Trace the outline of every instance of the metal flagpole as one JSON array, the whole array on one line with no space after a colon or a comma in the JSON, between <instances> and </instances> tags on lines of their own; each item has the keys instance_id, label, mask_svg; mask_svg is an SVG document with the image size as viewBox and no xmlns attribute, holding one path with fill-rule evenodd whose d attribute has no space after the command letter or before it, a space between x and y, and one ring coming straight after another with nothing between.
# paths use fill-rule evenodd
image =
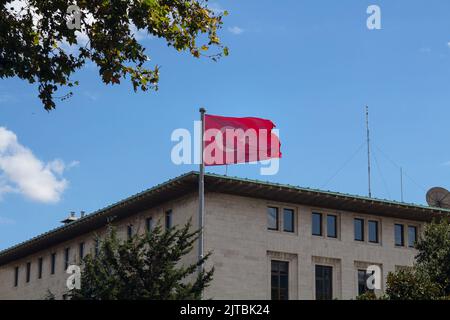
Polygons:
<instances>
[{"instance_id":1,"label":"metal flagpole","mask_svg":"<svg viewBox=\"0 0 450 320\"><path fill-rule=\"evenodd\" d=\"M205 121L205 114L206 110L203 108L199 108L201 122L200 147L200 154L199 177L199 207L198 218L200 234L199 235L199 239L198 256L199 262L204 256L204 209L205 205L204 196L204 159L203 155L204 151L204 143ZM204 268L203 262L198 268L199 276L204 269Z\"/></svg>"}]
</instances>

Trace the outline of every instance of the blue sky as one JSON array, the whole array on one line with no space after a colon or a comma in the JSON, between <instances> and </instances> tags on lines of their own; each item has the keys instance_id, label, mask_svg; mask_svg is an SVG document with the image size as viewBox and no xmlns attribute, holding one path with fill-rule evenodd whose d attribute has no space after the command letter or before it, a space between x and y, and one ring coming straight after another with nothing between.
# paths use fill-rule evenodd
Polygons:
<instances>
[{"instance_id":1,"label":"blue sky","mask_svg":"<svg viewBox=\"0 0 450 320\"><path fill-rule=\"evenodd\" d=\"M134 93L128 83L113 87L102 85L95 67L89 66L75 76L81 83L71 99L59 103L56 111L45 112L39 102L35 87L16 79L0 80L0 125L16 136L20 145L40 160L59 182L66 183L52 202L37 200L10 181L0 171L0 187L7 185L11 190L3 190L0 202L0 250L55 227L71 210L91 212L161 182L196 168L192 166L175 166L170 159L172 131L177 128L192 128L200 106L205 106L209 113L230 116L253 116L272 119L280 130L283 156L278 174L270 177L259 175L259 167L254 165L228 166L230 175L363 195L367 195L366 153L361 146L365 139L364 106L370 105L373 146L373 196L379 198L400 200L399 164L405 169L405 201L423 204L426 190L435 185L450 187L450 150L448 146L450 109L448 105L450 100L450 4L447 0L423 1L324 1L275 1L259 0L231 1L222 0L212 3L214 7L227 9L230 13L221 32L221 39L230 49L230 56L217 63L180 54L156 39L143 39L153 62L161 66L161 79L159 92ZM382 12L382 30L369 31L366 27L366 7L371 4L380 5ZM217 173L225 173L225 167L209 169Z\"/></svg>"}]
</instances>

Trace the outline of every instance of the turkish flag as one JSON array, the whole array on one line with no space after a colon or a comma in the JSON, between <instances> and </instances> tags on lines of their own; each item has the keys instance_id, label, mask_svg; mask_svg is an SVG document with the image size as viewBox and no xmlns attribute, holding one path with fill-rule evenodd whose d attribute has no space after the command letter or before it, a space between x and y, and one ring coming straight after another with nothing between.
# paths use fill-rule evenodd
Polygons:
<instances>
[{"instance_id":1,"label":"turkish flag","mask_svg":"<svg viewBox=\"0 0 450 320\"><path fill-rule=\"evenodd\" d=\"M272 130L276 127L273 122L265 119L250 117L241 118L210 115L205 115L204 150L204 164L207 166L232 164L253 162L271 159L272 158L281 158L280 143L278 136Z\"/></svg>"}]
</instances>

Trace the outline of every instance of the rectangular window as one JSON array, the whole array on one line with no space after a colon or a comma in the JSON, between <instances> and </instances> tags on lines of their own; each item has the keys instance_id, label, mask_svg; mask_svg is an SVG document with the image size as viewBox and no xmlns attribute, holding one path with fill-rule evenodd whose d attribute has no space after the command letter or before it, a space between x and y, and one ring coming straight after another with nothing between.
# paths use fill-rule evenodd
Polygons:
<instances>
[{"instance_id":1,"label":"rectangular window","mask_svg":"<svg viewBox=\"0 0 450 320\"><path fill-rule=\"evenodd\" d=\"M283 230L286 232L291 232L291 233L295 232L295 226L294 228L295 222L295 217L294 210L290 209L283 209Z\"/></svg>"},{"instance_id":2,"label":"rectangular window","mask_svg":"<svg viewBox=\"0 0 450 320\"><path fill-rule=\"evenodd\" d=\"M337 216L333 215L327 215L327 236L331 238L337 238Z\"/></svg>"},{"instance_id":3,"label":"rectangular window","mask_svg":"<svg viewBox=\"0 0 450 320\"><path fill-rule=\"evenodd\" d=\"M56 253L52 253L51 256L51 264L50 266L51 274L55 274L56 260Z\"/></svg>"},{"instance_id":4,"label":"rectangular window","mask_svg":"<svg viewBox=\"0 0 450 320\"><path fill-rule=\"evenodd\" d=\"M322 236L322 214L320 213L312 213L312 235L318 236Z\"/></svg>"},{"instance_id":5,"label":"rectangular window","mask_svg":"<svg viewBox=\"0 0 450 320\"><path fill-rule=\"evenodd\" d=\"M284 261L280 261L272 260L271 263L271 300L289 300L289 285L288 287L289 279L289 263Z\"/></svg>"},{"instance_id":6,"label":"rectangular window","mask_svg":"<svg viewBox=\"0 0 450 320\"><path fill-rule=\"evenodd\" d=\"M165 217L165 225L167 231L169 229L172 228L172 222L173 224L172 219L173 219L172 214L172 210L168 210L167 212L166 210Z\"/></svg>"},{"instance_id":7,"label":"rectangular window","mask_svg":"<svg viewBox=\"0 0 450 320\"><path fill-rule=\"evenodd\" d=\"M153 221L152 217L150 217L146 219L146 230L147 232L151 232L151 231L153 227Z\"/></svg>"},{"instance_id":8,"label":"rectangular window","mask_svg":"<svg viewBox=\"0 0 450 320\"><path fill-rule=\"evenodd\" d=\"M100 241L98 237L95 240L94 251L95 257L98 257L100 249Z\"/></svg>"},{"instance_id":9,"label":"rectangular window","mask_svg":"<svg viewBox=\"0 0 450 320\"><path fill-rule=\"evenodd\" d=\"M67 269L69 265L70 248L66 248L64 252L64 270L68 270Z\"/></svg>"},{"instance_id":10,"label":"rectangular window","mask_svg":"<svg viewBox=\"0 0 450 320\"><path fill-rule=\"evenodd\" d=\"M83 242L82 241L79 245L79 253L80 263L84 257L84 255L85 243Z\"/></svg>"},{"instance_id":11,"label":"rectangular window","mask_svg":"<svg viewBox=\"0 0 450 320\"><path fill-rule=\"evenodd\" d=\"M268 230L278 230L279 223L278 208L274 207L268 207L267 212L267 216Z\"/></svg>"},{"instance_id":12,"label":"rectangular window","mask_svg":"<svg viewBox=\"0 0 450 320\"><path fill-rule=\"evenodd\" d=\"M354 220L354 239L357 241L364 241L364 220L362 219L357 218L355 219Z\"/></svg>"},{"instance_id":13,"label":"rectangular window","mask_svg":"<svg viewBox=\"0 0 450 320\"><path fill-rule=\"evenodd\" d=\"M27 283L30 282L31 274L31 264L29 261L26 265L26 281Z\"/></svg>"},{"instance_id":14,"label":"rectangular window","mask_svg":"<svg viewBox=\"0 0 450 320\"><path fill-rule=\"evenodd\" d=\"M404 246L404 226L400 224L395 224L395 245L398 246Z\"/></svg>"},{"instance_id":15,"label":"rectangular window","mask_svg":"<svg viewBox=\"0 0 450 320\"><path fill-rule=\"evenodd\" d=\"M14 272L14 287L17 287L19 282L19 267L15 267Z\"/></svg>"},{"instance_id":16,"label":"rectangular window","mask_svg":"<svg viewBox=\"0 0 450 320\"><path fill-rule=\"evenodd\" d=\"M130 240L132 238L133 234L133 225L128 225L127 228L127 239Z\"/></svg>"},{"instance_id":17,"label":"rectangular window","mask_svg":"<svg viewBox=\"0 0 450 320\"><path fill-rule=\"evenodd\" d=\"M367 287L367 281L370 275L368 274L366 270L358 270L358 295L361 295L368 292L374 292L374 290Z\"/></svg>"},{"instance_id":18,"label":"rectangular window","mask_svg":"<svg viewBox=\"0 0 450 320\"><path fill-rule=\"evenodd\" d=\"M374 243L378 243L379 241L379 234L378 221L368 221L368 224L369 242Z\"/></svg>"},{"instance_id":19,"label":"rectangular window","mask_svg":"<svg viewBox=\"0 0 450 320\"><path fill-rule=\"evenodd\" d=\"M417 227L413 226L408 226L408 245L410 248L414 248L416 244L417 238Z\"/></svg>"},{"instance_id":20,"label":"rectangular window","mask_svg":"<svg viewBox=\"0 0 450 320\"><path fill-rule=\"evenodd\" d=\"M332 266L327 266L315 265L315 273L316 295L316 300L332 300L333 296L332 291Z\"/></svg>"},{"instance_id":21,"label":"rectangular window","mask_svg":"<svg viewBox=\"0 0 450 320\"><path fill-rule=\"evenodd\" d=\"M41 279L42 278L43 264L43 259L42 257L38 259L38 279Z\"/></svg>"}]
</instances>

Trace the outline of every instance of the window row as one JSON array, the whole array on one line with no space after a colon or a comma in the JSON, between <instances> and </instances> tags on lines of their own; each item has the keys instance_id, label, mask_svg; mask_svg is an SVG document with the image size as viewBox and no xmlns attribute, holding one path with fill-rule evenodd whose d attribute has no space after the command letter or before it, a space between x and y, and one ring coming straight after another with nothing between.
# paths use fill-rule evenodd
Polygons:
<instances>
[{"instance_id":1,"label":"window row","mask_svg":"<svg viewBox=\"0 0 450 320\"><path fill-rule=\"evenodd\" d=\"M168 230L172 228L173 226L173 214L172 210L167 210L165 213L164 221L165 225L165 229ZM145 228L146 232L150 232L153 228L153 217L149 217L145 219ZM128 226L127 224L127 239L129 240L134 236L135 232L133 224L129 224Z\"/></svg>"},{"instance_id":2,"label":"window row","mask_svg":"<svg viewBox=\"0 0 450 320\"><path fill-rule=\"evenodd\" d=\"M289 300L289 262L285 261L271 260L271 300ZM317 264L314 269L315 297L316 300L333 300L333 267L331 266ZM369 288L367 284L370 274L365 270L358 269L356 274L357 278L357 288L358 296L368 292L374 293L374 290Z\"/></svg>"},{"instance_id":3,"label":"window row","mask_svg":"<svg viewBox=\"0 0 450 320\"><path fill-rule=\"evenodd\" d=\"M296 233L296 217L295 210L290 208L281 208L273 206L267 208L267 229L273 231L281 231L291 233ZM339 220L337 215L333 214L325 214L313 211L311 220L312 222L312 235L336 239L339 238ZM381 225L380 221L372 219L354 218L354 241L367 242L379 245L381 236ZM395 246L405 246L405 239L407 238L408 247L414 248L417 238L417 226L408 225L406 230L404 224L395 224ZM280 210L282 213L280 216Z\"/></svg>"},{"instance_id":4,"label":"window row","mask_svg":"<svg viewBox=\"0 0 450 320\"><path fill-rule=\"evenodd\" d=\"M56 270L56 266L57 252L50 253L49 262L49 271L51 275L55 274ZM63 252L63 256L64 270L67 270L71 262L70 260L71 252L71 247L66 247ZM173 217L172 210L165 211L165 228L168 229L172 228L173 221L172 223ZM39 257L37 261L37 279L42 279L44 261L44 257ZM78 257L80 264L85 255L85 242L80 242L78 245ZM25 271L25 282L29 283L31 279L31 271L32 263L27 261ZM20 269L17 265L14 269L14 287L18 287L20 280ZM148 217L145 221L146 232L150 232L153 227L153 217ZM94 253L96 257L99 253L100 247L100 243L98 238L94 240ZM134 233L133 225L127 225L127 238L130 240Z\"/></svg>"},{"instance_id":5,"label":"window row","mask_svg":"<svg viewBox=\"0 0 450 320\"><path fill-rule=\"evenodd\" d=\"M56 270L56 260L57 256L56 252L50 253L49 266L49 270L51 275L55 274ZM37 279L42 279L43 273L44 257L39 257L37 261ZM68 269L70 262L70 254L72 248L68 247L64 249L64 270ZM31 279L31 271L32 263L27 261L25 272L25 282L29 283ZM20 269L18 265L14 269L14 287L17 287L19 285L20 273ZM85 243L81 242L78 246L78 253L80 262L84 258L85 252Z\"/></svg>"}]
</instances>

